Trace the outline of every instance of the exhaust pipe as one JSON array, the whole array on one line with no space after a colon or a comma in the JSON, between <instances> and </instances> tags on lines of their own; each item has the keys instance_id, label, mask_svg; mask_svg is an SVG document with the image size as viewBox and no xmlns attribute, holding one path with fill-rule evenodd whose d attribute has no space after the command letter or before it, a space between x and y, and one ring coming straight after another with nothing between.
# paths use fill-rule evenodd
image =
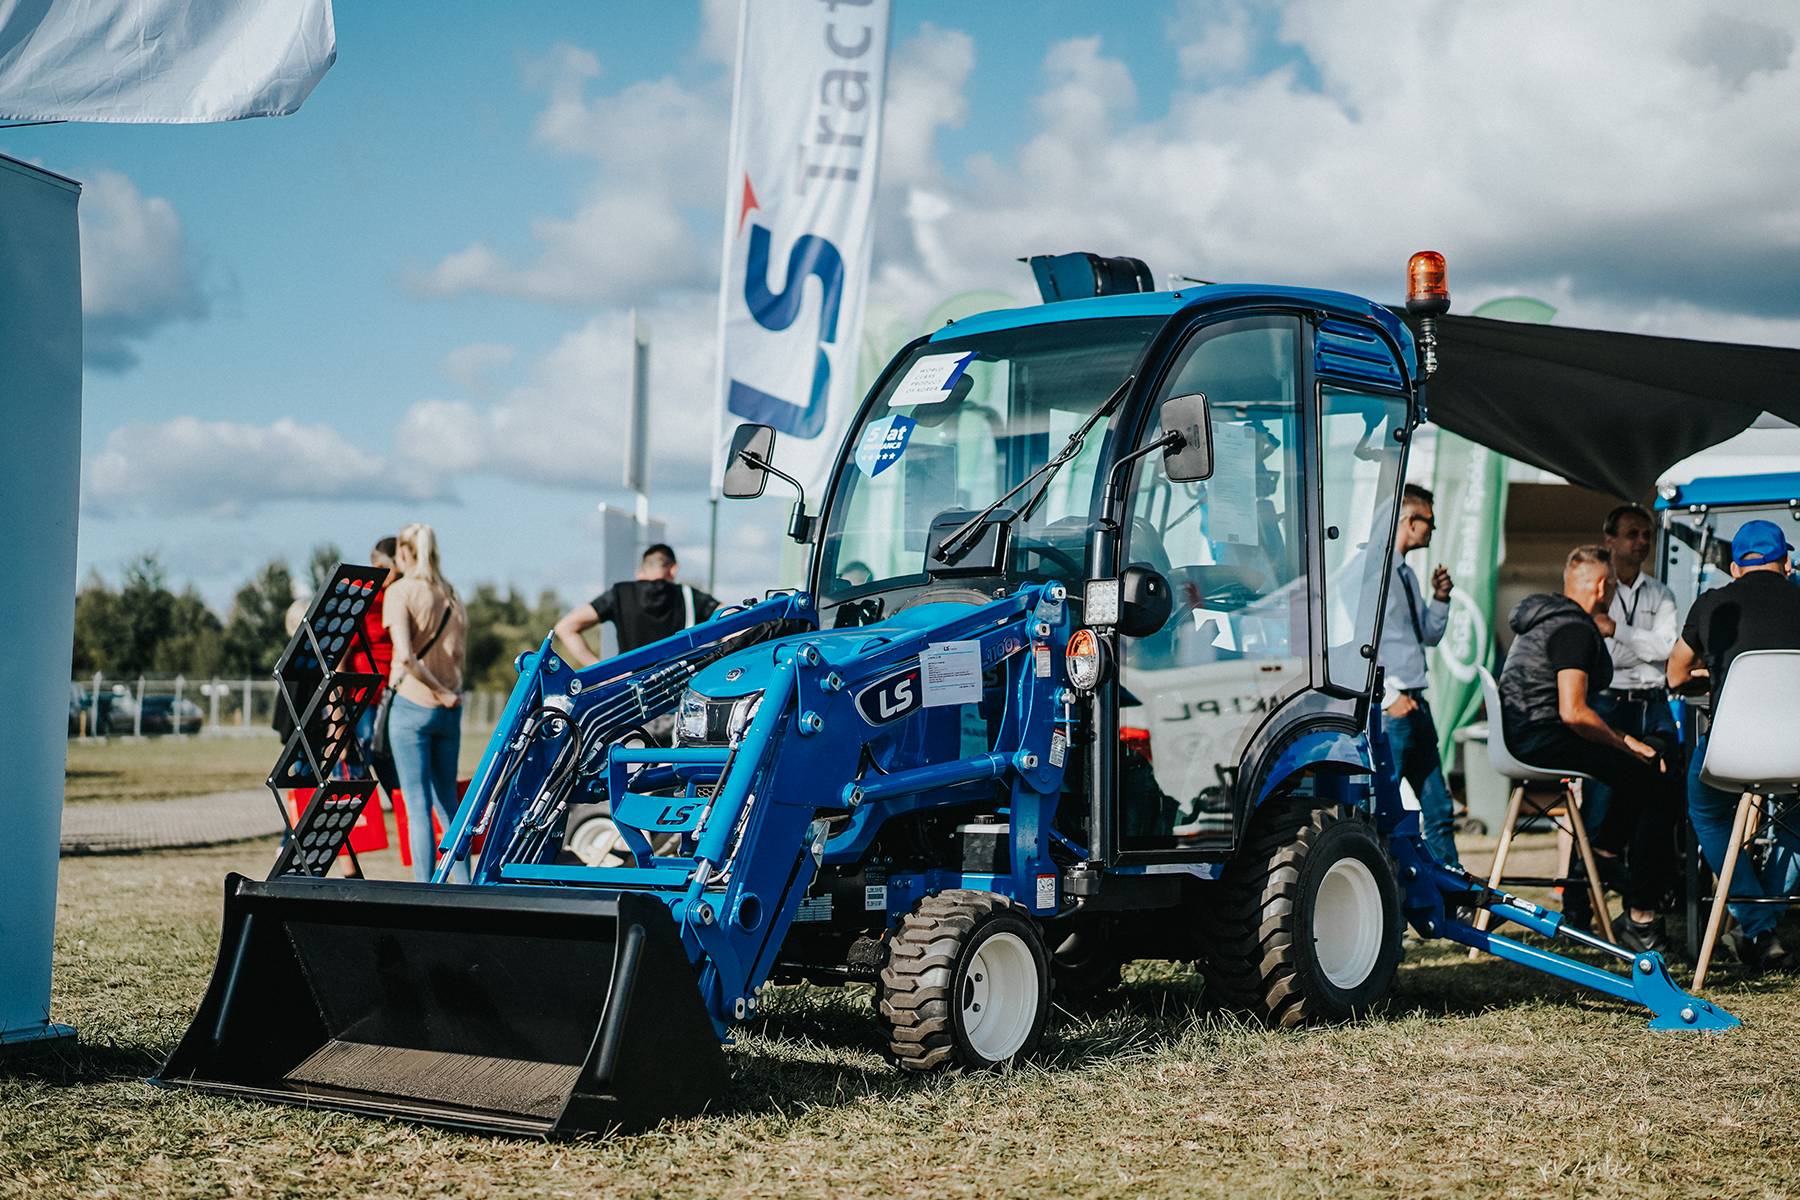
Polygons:
<instances>
[{"instance_id":1,"label":"exhaust pipe","mask_svg":"<svg viewBox=\"0 0 1800 1200\"><path fill-rule=\"evenodd\" d=\"M151 1083L515 1135L543 1137L650 1129L662 1120L696 1115L721 1095L728 1079L726 1062L675 924L664 903L635 893L524 887L486 888L289 876L264 882L229 875L218 965L194 1021Z\"/></svg>"}]
</instances>

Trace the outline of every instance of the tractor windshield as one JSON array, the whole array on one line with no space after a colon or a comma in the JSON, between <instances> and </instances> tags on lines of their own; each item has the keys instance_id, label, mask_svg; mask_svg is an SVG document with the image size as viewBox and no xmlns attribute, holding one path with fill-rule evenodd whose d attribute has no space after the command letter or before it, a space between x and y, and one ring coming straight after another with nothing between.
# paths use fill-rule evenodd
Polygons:
<instances>
[{"instance_id":1,"label":"tractor windshield","mask_svg":"<svg viewBox=\"0 0 1800 1200\"><path fill-rule=\"evenodd\" d=\"M1126 379L1165 318L1132 317L1037 325L933 342L915 348L884 388L851 438L852 461L840 478L821 548L820 600L828 605L925 583L928 532L939 515L981 509L1002 496L1063 449L1069 438ZM1056 472L1036 509L1014 527L1006 582L1083 579L1085 537L1107 433L1102 423L1088 436L1079 454ZM1034 486L1012 505L1022 509Z\"/></svg>"}]
</instances>

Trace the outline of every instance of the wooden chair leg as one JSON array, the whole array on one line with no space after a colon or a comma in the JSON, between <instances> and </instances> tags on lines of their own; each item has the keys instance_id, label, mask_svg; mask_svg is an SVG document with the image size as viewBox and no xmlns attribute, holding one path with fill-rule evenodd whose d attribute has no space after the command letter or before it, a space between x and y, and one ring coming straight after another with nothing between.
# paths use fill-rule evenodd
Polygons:
<instances>
[{"instance_id":1,"label":"wooden chair leg","mask_svg":"<svg viewBox=\"0 0 1800 1200\"><path fill-rule=\"evenodd\" d=\"M1497 848L1488 883L1490 889L1498 887L1504 874L1504 868L1514 833L1525 790L1522 782L1516 785L1510 797L1500 842ZM1476 929L1484 931L1488 928L1490 913L1484 908L1476 915ZM1469 956L1472 960L1479 957L1479 950L1471 946Z\"/></svg>"},{"instance_id":2,"label":"wooden chair leg","mask_svg":"<svg viewBox=\"0 0 1800 1200\"><path fill-rule=\"evenodd\" d=\"M1587 875L1593 910L1601 926L1601 934L1610 942L1617 944L1611 925L1610 914L1605 898L1604 889L1591 848L1584 820L1581 814L1579 799L1571 794L1568 799L1568 810L1573 837L1582 859Z\"/></svg>"},{"instance_id":3,"label":"wooden chair leg","mask_svg":"<svg viewBox=\"0 0 1800 1200\"><path fill-rule=\"evenodd\" d=\"M1726 900L1738 857L1746 840L1745 831L1753 801L1753 795L1747 792L1742 795L1734 817L1733 827L1724 862L1721 867L1715 894L1694 977L1693 990L1697 992L1702 988L1727 904Z\"/></svg>"}]
</instances>

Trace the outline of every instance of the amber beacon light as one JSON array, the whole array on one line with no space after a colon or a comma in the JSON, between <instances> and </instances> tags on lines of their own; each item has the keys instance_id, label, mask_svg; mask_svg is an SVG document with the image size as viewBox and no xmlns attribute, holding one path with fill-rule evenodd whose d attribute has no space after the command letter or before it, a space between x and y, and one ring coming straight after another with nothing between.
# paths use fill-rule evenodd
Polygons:
<instances>
[{"instance_id":1,"label":"amber beacon light","mask_svg":"<svg viewBox=\"0 0 1800 1200\"><path fill-rule=\"evenodd\" d=\"M1443 255L1434 251L1423 251L1412 254L1407 267L1407 312L1419 318L1421 374L1428 378L1437 369L1437 317L1447 312L1450 306L1446 262Z\"/></svg>"}]
</instances>

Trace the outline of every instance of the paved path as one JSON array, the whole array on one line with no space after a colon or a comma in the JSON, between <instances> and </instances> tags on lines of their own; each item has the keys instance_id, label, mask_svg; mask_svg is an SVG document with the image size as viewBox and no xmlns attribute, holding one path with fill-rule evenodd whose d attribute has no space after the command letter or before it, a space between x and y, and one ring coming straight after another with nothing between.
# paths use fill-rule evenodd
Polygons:
<instances>
[{"instance_id":1,"label":"paved path","mask_svg":"<svg viewBox=\"0 0 1800 1200\"><path fill-rule=\"evenodd\" d=\"M270 792L265 787L183 799L133 802L87 802L65 805L62 818L61 851L62 856L135 852L144 850L195 847L262 838L282 831L283 823Z\"/></svg>"}]
</instances>

